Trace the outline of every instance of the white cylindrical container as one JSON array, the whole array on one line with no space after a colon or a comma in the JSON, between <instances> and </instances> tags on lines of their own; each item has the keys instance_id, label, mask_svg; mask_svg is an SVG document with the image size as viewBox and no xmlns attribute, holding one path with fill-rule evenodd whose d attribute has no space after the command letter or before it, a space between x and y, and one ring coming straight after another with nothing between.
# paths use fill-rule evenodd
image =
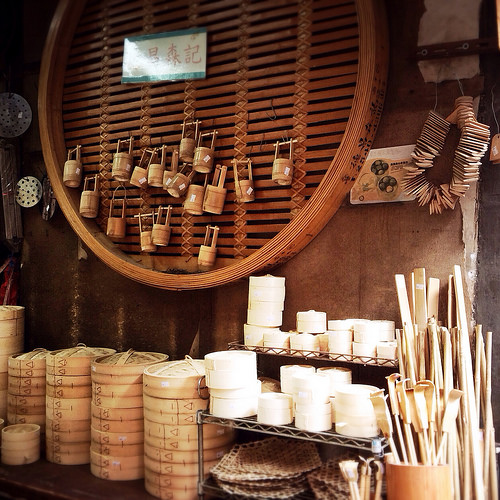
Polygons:
<instances>
[{"instance_id":1,"label":"white cylindrical container","mask_svg":"<svg viewBox=\"0 0 500 500\"><path fill-rule=\"evenodd\" d=\"M258 396L247 397L245 398L230 399L218 398L210 396L210 403L209 410L212 415L221 418L241 418L251 416L257 414L258 402Z\"/></svg>"},{"instance_id":2,"label":"white cylindrical container","mask_svg":"<svg viewBox=\"0 0 500 500\"><path fill-rule=\"evenodd\" d=\"M354 321L353 338L354 342L376 345L380 338L379 329L377 323L370 320L364 319L357 319Z\"/></svg>"},{"instance_id":3,"label":"white cylindrical container","mask_svg":"<svg viewBox=\"0 0 500 500\"><path fill-rule=\"evenodd\" d=\"M300 365L296 364L294 365L282 365L280 368L280 378L281 392L292 395L293 393L293 383L292 378L295 373L315 373L317 369L313 366L309 365Z\"/></svg>"},{"instance_id":4,"label":"white cylindrical container","mask_svg":"<svg viewBox=\"0 0 500 500\"><path fill-rule=\"evenodd\" d=\"M379 333L379 340L382 341L387 341L387 342L395 340L395 322L390 320L373 320L372 322L378 327Z\"/></svg>"},{"instance_id":5,"label":"white cylindrical container","mask_svg":"<svg viewBox=\"0 0 500 500\"><path fill-rule=\"evenodd\" d=\"M264 332L264 347L275 348L279 348L279 349L283 348L288 349L290 346L290 332L284 332L281 331L277 332Z\"/></svg>"},{"instance_id":6,"label":"white cylindrical container","mask_svg":"<svg viewBox=\"0 0 500 500\"><path fill-rule=\"evenodd\" d=\"M230 389L224 389L210 388L210 393L213 397L225 399L238 399L252 397L257 397L261 394L262 384L261 380L257 380L246 386L240 388Z\"/></svg>"},{"instance_id":7,"label":"white cylindrical container","mask_svg":"<svg viewBox=\"0 0 500 500\"><path fill-rule=\"evenodd\" d=\"M274 327L276 328L258 326L256 325L244 324L244 345L251 346L264 346L264 337L265 333L279 333L281 329Z\"/></svg>"},{"instance_id":8,"label":"white cylindrical container","mask_svg":"<svg viewBox=\"0 0 500 500\"><path fill-rule=\"evenodd\" d=\"M320 312L313 310L307 311L301 311L297 312L296 320L297 322L297 332L318 333L325 333L327 329L327 325L326 312Z\"/></svg>"},{"instance_id":9,"label":"white cylindrical container","mask_svg":"<svg viewBox=\"0 0 500 500\"><path fill-rule=\"evenodd\" d=\"M249 286L249 290L248 299L249 307L253 309L252 304L263 302L270 302L276 304L284 305L285 295L285 290L284 286L278 287L257 286Z\"/></svg>"},{"instance_id":10,"label":"white cylindrical container","mask_svg":"<svg viewBox=\"0 0 500 500\"><path fill-rule=\"evenodd\" d=\"M282 324L282 310L274 309L270 309L267 307L257 307L256 309L247 309L247 322L248 324L266 327L280 327ZM266 304L265 302L260 304Z\"/></svg>"},{"instance_id":11,"label":"white cylindrical container","mask_svg":"<svg viewBox=\"0 0 500 500\"><path fill-rule=\"evenodd\" d=\"M382 358L378 363L383 365L383 359L395 360L397 357L397 341L385 341L377 343L377 357Z\"/></svg>"},{"instance_id":12,"label":"white cylindrical container","mask_svg":"<svg viewBox=\"0 0 500 500\"><path fill-rule=\"evenodd\" d=\"M319 351L319 336L314 334L306 333L301 333L290 336L290 348L292 349L308 351ZM312 355L312 353L306 353L305 356Z\"/></svg>"},{"instance_id":13,"label":"white cylindrical container","mask_svg":"<svg viewBox=\"0 0 500 500\"><path fill-rule=\"evenodd\" d=\"M375 418L354 416L341 412L336 406L335 413L335 431L340 434L352 437L362 437L366 438L378 436L379 429Z\"/></svg>"},{"instance_id":14,"label":"white cylindrical container","mask_svg":"<svg viewBox=\"0 0 500 500\"><path fill-rule=\"evenodd\" d=\"M323 404L296 405L295 412L295 426L299 429L311 432L320 432L330 430L332 427L331 403L328 399L328 402Z\"/></svg>"},{"instance_id":15,"label":"white cylindrical container","mask_svg":"<svg viewBox=\"0 0 500 500\"><path fill-rule=\"evenodd\" d=\"M352 330L333 330L328 332L328 351L333 354L352 355L352 339L353 335Z\"/></svg>"},{"instance_id":16,"label":"white cylindrical container","mask_svg":"<svg viewBox=\"0 0 500 500\"><path fill-rule=\"evenodd\" d=\"M271 425L286 425L292 423L293 419L293 400L292 396L288 394L267 392L260 395L258 401L257 421L264 424Z\"/></svg>"},{"instance_id":17,"label":"white cylindrical container","mask_svg":"<svg viewBox=\"0 0 500 500\"><path fill-rule=\"evenodd\" d=\"M251 288L255 287L270 288L278 288L285 289L285 277L278 277L269 274L262 276L249 276L249 287Z\"/></svg>"},{"instance_id":18,"label":"white cylindrical container","mask_svg":"<svg viewBox=\"0 0 500 500\"><path fill-rule=\"evenodd\" d=\"M206 354L204 357L204 362L205 370L229 370L250 372L256 374L256 352L251 351L227 350L225 351L218 351Z\"/></svg>"},{"instance_id":19,"label":"white cylindrical container","mask_svg":"<svg viewBox=\"0 0 500 500\"><path fill-rule=\"evenodd\" d=\"M352 319L338 319L334 320L328 320L327 324L328 330L337 331L339 331L352 330L354 326L354 320Z\"/></svg>"},{"instance_id":20,"label":"white cylindrical container","mask_svg":"<svg viewBox=\"0 0 500 500\"><path fill-rule=\"evenodd\" d=\"M337 387L345 384L352 384L352 373L350 369L342 367L321 367L317 369L317 373L321 373L327 375L330 380L330 395L335 397L335 392Z\"/></svg>"},{"instance_id":21,"label":"white cylindrical container","mask_svg":"<svg viewBox=\"0 0 500 500\"><path fill-rule=\"evenodd\" d=\"M330 393L330 379L327 374L317 373L297 372L292 376L293 396L294 402L296 405L323 404L329 403Z\"/></svg>"},{"instance_id":22,"label":"white cylindrical container","mask_svg":"<svg viewBox=\"0 0 500 500\"><path fill-rule=\"evenodd\" d=\"M353 342L352 345L353 362L358 363L362 363L364 364L369 363L373 364L375 362L374 358L376 358L377 352L377 344Z\"/></svg>"}]
</instances>

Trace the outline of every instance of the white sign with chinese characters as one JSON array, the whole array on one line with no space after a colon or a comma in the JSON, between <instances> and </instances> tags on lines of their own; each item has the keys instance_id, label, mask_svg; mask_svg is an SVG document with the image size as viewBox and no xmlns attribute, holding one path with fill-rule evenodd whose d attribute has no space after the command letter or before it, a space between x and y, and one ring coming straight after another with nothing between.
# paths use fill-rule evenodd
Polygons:
<instances>
[{"instance_id":1,"label":"white sign with chinese characters","mask_svg":"<svg viewBox=\"0 0 500 500\"><path fill-rule=\"evenodd\" d=\"M206 28L194 28L188 30L176 31L124 38L124 45L123 64L122 71L122 83L135 83L170 80L198 79L205 78L206 70L207 37Z\"/></svg>"}]
</instances>

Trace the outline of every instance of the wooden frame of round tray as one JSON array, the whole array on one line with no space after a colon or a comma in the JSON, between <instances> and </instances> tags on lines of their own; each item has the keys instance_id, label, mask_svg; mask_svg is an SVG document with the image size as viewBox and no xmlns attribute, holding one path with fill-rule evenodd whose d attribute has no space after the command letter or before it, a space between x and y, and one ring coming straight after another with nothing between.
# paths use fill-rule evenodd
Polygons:
<instances>
[{"instance_id":1,"label":"wooden frame of round tray","mask_svg":"<svg viewBox=\"0 0 500 500\"><path fill-rule=\"evenodd\" d=\"M159 288L174 290L197 289L221 285L274 268L299 252L320 232L345 199L370 149L382 111L387 76L388 44L383 4L377 0L357 0L350 3L321 0L255 0L219 0L203 4L186 1L171 0L158 7L149 0L122 1L118 0L60 0L47 38L41 65L39 88L39 122L44 159L55 196L70 225L86 246L109 267L136 281ZM227 165L227 196L222 214L188 215L179 200L168 195L162 188L142 189L126 185L127 234L121 241L113 241L105 235L113 195L120 184L111 177L112 157L119 140L136 137L135 161L146 148L166 146L167 154L179 146L183 122L200 119L202 132L216 130L215 163ZM207 26L207 71L205 79L155 83L127 84L120 83L123 37L186 29ZM100 205L97 219L83 218L79 212L80 190L63 185L63 168L68 152L81 145L82 173L99 177ZM149 254L141 251L138 216L172 205L172 234L169 245ZM277 185L271 179L272 166L280 141L293 141L294 173L291 185ZM232 162L252 161L256 200L245 204L236 198ZM200 273L196 259L207 226L218 226L217 259L214 268Z\"/></svg>"}]
</instances>

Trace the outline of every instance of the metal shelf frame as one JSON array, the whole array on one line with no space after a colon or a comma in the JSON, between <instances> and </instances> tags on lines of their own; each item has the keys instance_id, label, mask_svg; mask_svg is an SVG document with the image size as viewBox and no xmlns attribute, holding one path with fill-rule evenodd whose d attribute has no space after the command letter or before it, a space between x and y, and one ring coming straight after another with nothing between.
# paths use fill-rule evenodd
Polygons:
<instances>
[{"instance_id":1,"label":"metal shelf frame","mask_svg":"<svg viewBox=\"0 0 500 500\"><path fill-rule=\"evenodd\" d=\"M228 345L228 350L244 350L253 351L257 353L292 357L296 358L300 357L310 359L318 359L332 361L338 361L366 365L384 367L397 367L399 363L398 359L392 359L363 356L358 356L350 354L340 354L321 351L316 351L302 350L287 348L279 348L259 346L247 345L236 342L230 342Z\"/></svg>"}]
</instances>

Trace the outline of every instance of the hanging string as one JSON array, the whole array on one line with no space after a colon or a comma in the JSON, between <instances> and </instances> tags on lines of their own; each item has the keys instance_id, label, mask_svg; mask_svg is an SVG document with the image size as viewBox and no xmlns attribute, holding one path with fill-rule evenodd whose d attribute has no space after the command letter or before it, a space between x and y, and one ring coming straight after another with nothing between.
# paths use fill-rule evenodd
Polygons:
<instances>
[{"instance_id":1,"label":"hanging string","mask_svg":"<svg viewBox=\"0 0 500 500\"><path fill-rule=\"evenodd\" d=\"M435 103L433 111L436 112L438 99L438 85L436 80L435 85Z\"/></svg>"},{"instance_id":2,"label":"hanging string","mask_svg":"<svg viewBox=\"0 0 500 500\"><path fill-rule=\"evenodd\" d=\"M457 78L457 80L462 96L464 96L464 93L462 85L460 79Z\"/></svg>"},{"instance_id":3,"label":"hanging string","mask_svg":"<svg viewBox=\"0 0 500 500\"><path fill-rule=\"evenodd\" d=\"M495 83L491 89L491 106L493 115L497 128L497 134L499 134L500 132L499 122L498 122L495 111L494 104L494 93L493 91L496 84Z\"/></svg>"}]
</instances>

